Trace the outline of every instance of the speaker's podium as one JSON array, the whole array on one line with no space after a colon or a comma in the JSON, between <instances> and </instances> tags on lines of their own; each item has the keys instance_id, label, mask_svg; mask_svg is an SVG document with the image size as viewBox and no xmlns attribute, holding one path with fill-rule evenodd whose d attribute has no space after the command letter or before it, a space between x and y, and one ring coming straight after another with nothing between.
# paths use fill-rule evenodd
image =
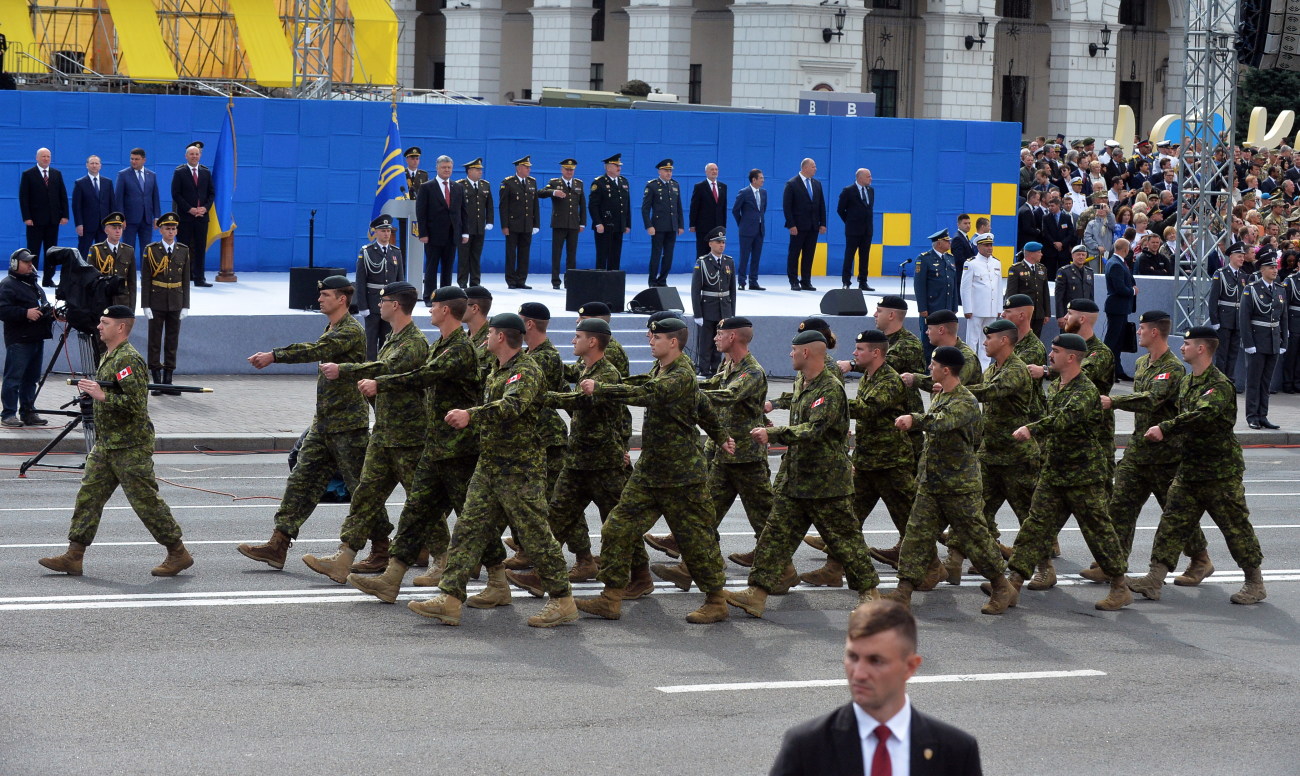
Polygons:
<instances>
[{"instance_id":1,"label":"speaker's podium","mask_svg":"<svg viewBox=\"0 0 1300 776\"><path fill-rule=\"evenodd\" d=\"M347 272L344 268L336 267L291 267L289 271L290 275L289 284L289 308L296 310L319 310L319 281L331 276L338 275L346 276Z\"/></svg>"},{"instance_id":2,"label":"speaker's podium","mask_svg":"<svg viewBox=\"0 0 1300 776\"><path fill-rule=\"evenodd\" d=\"M576 312L584 304L595 301L605 302L613 312L622 312L625 307L625 272L618 270L589 270L569 269L565 274L566 302L566 310Z\"/></svg>"}]
</instances>

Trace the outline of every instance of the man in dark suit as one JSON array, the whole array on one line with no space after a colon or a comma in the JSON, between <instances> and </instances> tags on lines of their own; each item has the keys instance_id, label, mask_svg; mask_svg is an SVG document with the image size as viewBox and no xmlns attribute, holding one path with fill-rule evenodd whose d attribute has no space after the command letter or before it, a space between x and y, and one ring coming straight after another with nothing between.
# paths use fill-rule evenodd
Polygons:
<instances>
[{"instance_id":1,"label":"man in dark suit","mask_svg":"<svg viewBox=\"0 0 1300 776\"><path fill-rule=\"evenodd\" d=\"M531 161L529 155L515 161L515 175L505 178L500 184L498 198L499 218L506 240L504 272L508 288L531 290L527 283L532 238L539 230L540 219L536 180L530 175Z\"/></svg>"},{"instance_id":2,"label":"man in dark suit","mask_svg":"<svg viewBox=\"0 0 1300 776\"><path fill-rule=\"evenodd\" d=\"M205 260L210 210L215 194L215 190L210 169L199 163L204 145L199 141L194 141L185 148L186 163L175 168L171 183L172 208L179 219L177 240L189 249L189 266L193 285L200 287L211 287L205 276Z\"/></svg>"},{"instance_id":3,"label":"man in dark suit","mask_svg":"<svg viewBox=\"0 0 1300 776\"><path fill-rule=\"evenodd\" d=\"M1039 214L1040 191L1031 190L1027 193L1025 203L1020 206L1017 213L1017 240L1016 247L1017 251L1023 250L1024 244L1031 241L1042 242L1044 238L1042 232L1042 220Z\"/></svg>"},{"instance_id":4,"label":"man in dark suit","mask_svg":"<svg viewBox=\"0 0 1300 776\"><path fill-rule=\"evenodd\" d=\"M758 284L759 266L765 234L765 220L769 197L763 189L765 177L761 170L755 168L748 173L749 184L737 194L731 211L737 223L739 236L739 263L737 274L740 290L745 290L747 277L750 290L767 290Z\"/></svg>"},{"instance_id":5,"label":"man in dark suit","mask_svg":"<svg viewBox=\"0 0 1300 776\"><path fill-rule=\"evenodd\" d=\"M890 601L869 601L859 606L850 616L843 664L853 702L821 717L788 730L769 776L893 776L896 764L906 760L910 776L982 776L979 749L974 736L915 710L906 693L906 684L923 662L916 650L917 632L915 620L903 605Z\"/></svg>"},{"instance_id":6,"label":"man in dark suit","mask_svg":"<svg viewBox=\"0 0 1300 776\"><path fill-rule=\"evenodd\" d=\"M105 240L105 235L101 223L105 216L114 211L113 184L111 179L101 175L102 163L99 156L91 155L86 160L87 175L77 179L74 183L72 195L72 214L78 237L78 251L84 258L91 244Z\"/></svg>"},{"instance_id":7,"label":"man in dark suit","mask_svg":"<svg viewBox=\"0 0 1300 776\"><path fill-rule=\"evenodd\" d=\"M1120 238L1113 244L1112 253L1105 265L1105 279L1107 290L1107 297L1104 304L1107 326L1104 342L1114 355L1114 371L1116 380L1131 381L1131 377L1125 373L1121 362L1120 355L1129 315L1136 310L1137 285L1127 262L1131 248L1128 240Z\"/></svg>"},{"instance_id":8,"label":"man in dark suit","mask_svg":"<svg viewBox=\"0 0 1300 776\"><path fill-rule=\"evenodd\" d=\"M122 241L134 247L138 246L138 253L142 253L145 246L152 241L155 222L161 213L158 187L155 173L145 167L146 154L143 148L133 148L130 154L130 166L120 171L117 175L114 186L114 204L127 220Z\"/></svg>"},{"instance_id":9,"label":"man in dark suit","mask_svg":"<svg viewBox=\"0 0 1300 776\"><path fill-rule=\"evenodd\" d=\"M586 215L585 189L583 181L574 177L577 161L568 157L560 162L561 176L551 179L545 187L538 191L538 198L550 198L552 202L552 289L561 289L561 252L565 252L565 271L575 269L579 235L585 229Z\"/></svg>"},{"instance_id":10,"label":"man in dark suit","mask_svg":"<svg viewBox=\"0 0 1300 776\"><path fill-rule=\"evenodd\" d=\"M706 179L696 184L693 189L689 209L689 229L695 236L695 254L697 258L709 253L711 249L708 237L717 226L725 227L727 208L727 185L718 180L719 168L715 163L708 163L705 169Z\"/></svg>"},{"instance_id":11,"label":"man in dark suit","mask_svg":"<svg viewBox=\"0 0 1300 776\"><path fill-rule=\"evenodd\" d=\"M453 160L447 155L438 156L435 164L436 176L420 186L417 193L416 216L421 241L425 246L425 261L422 299L429 304L435 289L451 285L458 245L469 241L463 227L466 219L464 190L452 180Z\"/></svg>"},{"instance_id":12,"label":"man in dark suit","mask_svg":"<svg viewBox=\"0 0 1300 776\"><path fill-rule=\"evenodd\" d=\"M783 211L785 219L785 227L791 232L787 260L787 274L792 290L816 291L810 282L811 269L816 248L818 235L826 233L826 205L820 182L814 179L817 169L815 161L807 157L801 161L800 173L786 182L783 194Z\"/></svg>"},{"instance_id":13,"label":"man in dark suit","mask_svg":"<svg viewBox=\"0 0 1300 776\"><path fill-rule=\"evenodd\" d=\"M836 211L844 223L846 244L842 268L842 287L848 290L853 274L855 254L858 262L858 288L864 291L874 291L867 282L870 248L872 243L874 220L874 189L872 185L872 175L869 169L861 168L856 171L855 182L841 190Z\"/></svg>"},{"instance_id":14,"label":"man in dark suit","mask_svg":"<svg viewBox=\"0 0 1300 776\"><path fill-rule=\"evenodd\" d=\"M961 274L967 261L975 256L978 252L969 236L971 231L971 215L963 213L957 217L957 232L951 241L951 253L957 268L956 288L960 288ZM921 327L923 332L925 327Z\"/></svg>"},{"instance_id":15,"label":"man in dark suit","mask_svg":"<svg viewBox=\"0 0 1300 776\"><path fill-rule=\"evenodd\" d=\"M51 151L46 148L39 148L36 154L36 165L21 174L18 196L22 218L26 228L27 249L31 254L38 269L47 249L58 245L58 228L68 222L68 197L61 172L51 167ZM43 285L47 287L53 287L53 267L46 256Z\"/></svg>"},{"instance_id":16,"label":"man in dark suit","mask_svg":"<svg viewBox=\"0 0 1300 776\"><path fill-rule=\"evenodd\" d=\"M1043 263L1049 277L1053 277L1060 267L1069 261L1069 251L1077 241L1075 215L1063 209L1064 201L1058 196L1051 196L1048 201L1048 214L1043 223Z\"/></svg>"}]
</instances>

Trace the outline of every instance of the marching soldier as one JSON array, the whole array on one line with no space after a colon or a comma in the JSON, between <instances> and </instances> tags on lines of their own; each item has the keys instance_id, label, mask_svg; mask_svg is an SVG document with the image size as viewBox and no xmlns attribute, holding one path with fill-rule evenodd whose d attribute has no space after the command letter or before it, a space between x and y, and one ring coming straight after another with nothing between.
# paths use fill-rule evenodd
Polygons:
<instances>
[{"instance_id":1,"label":"marching soldier","mask_svg":"<svg viewBox=\"0 0 1300 776\"><path fill-rule=\"evenodd\" d=\"M481 285L481 257L486 233L494 228L494 211L491 185L483 179L483 163L481 157L464 164L465 177L457 181L464 193L465 215L463 239L458 249L457 283L462 288Z\"/></svg>"},{"instance_id":2,"label":"marching soldier","mask_svg":"<svg viewBox=\"0 0 1300 776\"><path fill-rule=\"evenodd\" d=\"M395 229L390 215L381 215L369 223L375 240L362 247L358 255L356 269L356 286L362 293L359 313L364 322L366 337L366 360L374 360L380 344L392 330L380 313L380 298L388 284L404 280L405 267L400 247L394 245Z\"/></svg>"},{"instance_id":3,"label":"marching soldier","mask_svg":"<svg viewBox=\"0 0 1300 776\"><path fill-rule=\"evenodd\" d=\"M575 269L579 235L585 229L586 217L585 191L583 181L574 177L577 161L571 158L560 161L561 177L552 178L544 188L538 191L538 198L552 198L551 226L552 230L552 289L561 289L560 268L561 250L565 251L565 270Z\"/></svg>"},{"instance_id":4,"label":"marching soldier","mask_svg":"<svg viewBox=\"0 0 1300 776\"><path fill-rule=\"evenodd\" d=\"M190 302L189 247L176 242L179 220L175 213L169 212L159 217L157 225L162 239L147 245L144 249L140 295L142 308L148 320L148 363L154 384L171 384L175 367L181 320L188 315ZM154 390L151 395L179 395L172 391Z\"/></svg>"},{"instance_id":5,"label":"marching soldier","mask_svg":"<svg viewBox=\"0 0 1300 776\"><path fill-rule=\"evenodd\" d=\"M499 217L506 240L505 255L505 277L508 288L532 290L526 283L529 272L530 254L532 238L539 230L540 219L536 179L529 174L532 165L529 155L515 161L515 175L505 178L499 186Z\"/></svg>"},{"instance_id":6,"label":"marching soldier","mask_svg":"<svg viewBox=\"0 0 1300 776\"><path fill-rule=\"evenodd\" d=\"M428 181L429 176L427 171L419 168L422 152L419 147L410 147L404 153L406 167L405 174L407 199L416 200L420 186Z\"/></svg>"},{"instance_id":7,"label":"marching soldier","mask_svg":"<svg viewBox=\"0 0 1300 776\"><path fill-rule=\"evenodd\" d=\"M950 252L951 240L947 228L928 236L933 248L917 256L913 285L919 310L921 339L924 359L928 361L933 349L926 332L925 319L933 312L944 309L956 312L959 304L958 287L959 269L953 256Z\"/></svg>"},{"instance_id":8,"label":"marching soldier","mask_svg":"<svg viewBox=\"0 0 1300 776\"><path fill-rule=\"evenodd\" d=\"M350 492L356 493L369 439L369 409L354 380L329 380L322 371L317 377L316 410L312 423L302 441L296 464L291 470L275 518L275 528L269 541L262 545L241 544L237 548L241 554L277 569L283 569L289 547L317 505L321 493L335 473L340 473ZM248 361L258 370L275 363L362 363L365 359L365 332L349 311L356 289L345 276L332 276L319 281L319 306L329 322L316 342L294 344L249 356Z\"/></svg>"},{"instance_id":9,"label":"marching soldier","mask_svg":"<svg viewBox=\"0 0 1300 776\"><path fill-rule=\"evenodd\" d=\"M74 576L82 575L84 551L95 539L104 506L119 485L154 539L168 549L165 560L150 572L155 576L173 576L194 564L181 539L183 532L159 494L153 466L154 430L148 416L145 361L128 341L134 321L134 311L123 305L112 305L104 311L97 328L107 352L100 362L94 380L82 379L77 388L94 401L95 445L87 456L82 482L78 492L68 536L70 545L63 555L39 559L43 567Z\"/></svg>"},{"instance_id":10,"label":"marching soldier","mask_svg":"<svg viewBox=\"0 0 1300 776\"><path fill-rule=\"evenodd\" d=\"M1248 425L1253 429L1265 428L1274 429L1280 428L1268 419L1270 390L1275 367L1280 356L1285 354L1289 336L1286 294L1280 286L1274 283L1278 272L1276 254L1267 251L1257 256L1258 278L1243 289L1238 321L1244 351L1247 355L1246 414Z\"/></svg>"},{"instance_id":11,"label":"marching soldier","mask_svg":"<svg viewBox=\"0 0 1300 776\"><path fill-rule=\"evenodd\" d=\"M978 357L967 343L958 338L959 318L950 310L943 309L932 313L924 321L928 338L935 348L943 346L958 348L965 360L960 372L961 384L968 387L980 384L983 379ZM918 388L924 392L930 392L934 384L932 376L927 373L921 374L908 372L900 375L904 383L910 388Z\"/></svg>"},{"instance_id":12,"label":"marching soldier","mask_svg":"<svg viewBox=\"0 0 1300 776\"><path fill-rule=\"evenodd\" d=\"M724 227L715 227L707 236L710 252L697 258L692 277L692 302L698 333L696 354L699 374L710 377L717 368L720 357L714 342L719 321L735 315L737 284L732 257L725 255L726 234Z\"/></svg>"},{"instance_id":13,"label":"marching soldier","mask_svg":"<svg viewBox=\"0 0 1300 776\"><path fill-rule=\"evenodd\" d=\"M672 179L673 159L663 159L656 165L660 176L647 182L644 189L641 210L644 225L651 238L648 285L652 287L667 287L666 278L670 274L676 239L684 230L684 219L679 184Z\"/></svg>"},{"instance_id":14,"label":"marching soldier","mask_svg":"<svg viewBox=\"0 0 1300 776\"><path fill-rule=\"evenodd\" d=\"M1042 263L1042 244L1031 240L1024 245L1021 259L1013 263L1007 273L1005 288L1005 298L1018 294L1024 294L1033 301L1034 311L1031 322L1031 326L1036 337L1041 337L1041 329L1051 315L1047 272Z\"/></svg>"},{"instance_id":15,"label":"marching soldier","mask_svg":"<svg viewBox=\"0 0 1300 776\"><path fill-rule=\"evenodd\" d=\"M588 205L595 234L596 258L596 270L619 270L624 237L631 229L630 186L629 181L621 175L621 154L615 154L603 161L606 173L592 182Z\"/></svg>"},{"instance_id":16,"label":"marching soldier","mask_svg":"<svg viewBox=\"0 0 1300 776\"><path fill-rule=\"evenodd\" d=\"M121 289L111 299L112 304L125 306L134 311L136 306L136 291L137 275L135 267L135 246L122 242L125 218L121 212L113 212L104 217L101 223L106 235L106 239L91 246L88 259L92 265L96 267L101 276L114 276L122 280Z\"/></svg>"},{"instance_id":17,"label":"marching soldier","mask_svg":"<svg viewBox=\"0 0 1300 776\"><path fill-rule=\"evenodd\" d=\"M1059 325L1066 314L1072 301L1079 298L1094 299L1094 272L1087 264L1090 256L1088 248L1083 245L1076 245L1071 251L1071 263L1059 269L1055 279L1055 313Z\"/></svg>"},{"instance_id":18,"label":"marching soldier","mask_svg":"<svg viewBox=\"0 0 1300 776\"><path fill-rule=\"evenodd\" d=\"M612 336L604 350L603 356L618 372L621 379L627 379L630 374L630 365L626 350ZM589 318L597 318L611 325L612 314L610 309L606 303L599 301L584 303L579 309L577 323ZM580 359L577 363L565 366L564 378L567 382L576 383L580 381L580 375L584 367Z\"/></svg>"}]
</instances>

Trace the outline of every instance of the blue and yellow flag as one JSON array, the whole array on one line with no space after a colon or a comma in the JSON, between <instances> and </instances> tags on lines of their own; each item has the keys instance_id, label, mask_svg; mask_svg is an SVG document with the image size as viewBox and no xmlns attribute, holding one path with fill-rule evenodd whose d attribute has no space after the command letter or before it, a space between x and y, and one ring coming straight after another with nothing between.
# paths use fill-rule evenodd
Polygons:
<instances>
[{"instance_id":1,"label":"blue and yellow flag","mask_svg":"<svg viewBox=\"0 0 1300 776\"><path fill-rule=\"evenodd\" d=\"M394 104L380 167L375 197L371 216L372 220L380 215L384 205L390 201L404 196L405 172L396 108Z\"/></svg>"},{"instance_id":2,"label":"blue and yellow flag","mask_svg":"<svg viewBox=\"0 0 1300 776\"><path fill-rule=\"evenodd\" d=\"M214 199L211 205L207 241L209 247L215 242L232 234L236 226L233 216L233 200L236 182L237 151L233 126L232 101L228 101L225 119L211 166L214 191Z\"/></svg>"}]
</instances>

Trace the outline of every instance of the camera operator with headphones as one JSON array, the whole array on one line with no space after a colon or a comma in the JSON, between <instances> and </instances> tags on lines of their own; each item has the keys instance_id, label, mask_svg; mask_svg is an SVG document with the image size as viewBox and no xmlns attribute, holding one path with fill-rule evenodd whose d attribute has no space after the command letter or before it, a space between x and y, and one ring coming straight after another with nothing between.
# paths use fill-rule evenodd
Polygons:
<instances>
[{"instance_id":1,"label":"camera operator with headphones","mask_svg":"<svg viewBox=\"0 0 1300 776\"><path fill-rule=\"evenodd\" d=\"M54 313L38 280L32 256L27 249L19 249L10 256L8 275L0 280L0 319L3 323L6 352L0 400L3 406L0 421L5 427L44 426L48 422L35 413L34 403L42 366L44 341L51 338Z\"/></svg>"}]
</instances>

